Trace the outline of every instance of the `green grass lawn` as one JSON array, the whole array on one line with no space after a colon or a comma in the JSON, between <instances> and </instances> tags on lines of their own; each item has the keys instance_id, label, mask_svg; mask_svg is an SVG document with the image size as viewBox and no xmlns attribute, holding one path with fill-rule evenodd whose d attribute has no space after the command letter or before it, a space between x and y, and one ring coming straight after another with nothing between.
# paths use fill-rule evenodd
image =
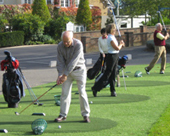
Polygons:
<instances>
[{"instance_id":1,"label":"green grass lawn","mask_svg":"<svg viewBox=\"0 0 170 136\"><path fill-rule=\"evenodd\" d=\"M59 123L52 121L59 115L60 107L55 105L54 95L58 95L61 94L61 86L56 87L50 91L39 100L44 105L42 106L32 105L18 116L14 114L23 110L27 106L31 103L31 98L27 90L26 91L27 95L21 101L18 108L7 108L7 104L4 100L2 94L0 97L0 129L7 129L8 133L6 134L0 133L0 135L16 136L23 135L34 135L31 128L31 124L35 119L41 118L47 121L47 127L43 134L45 136L91 136L148 136L146 135L155 136L161 135L166 136L170 135L169 122L170 119L169 114L170 108L169 103L170 89L170 68L168 67L170 64L167 64L167 68L164 75L159 74L160 64L157 64L152 70L150 75L146 74L144 69L145 65L128 66L124 69L125 75L129 76L125 79L127 90L125 90L123 78L121 78L121 87L116 87L117 97L111 97L110 94L109 88L105 88L97 94L97 97L93 97L92 93L91 88L94 83L94 80L87 80L87 84L86 88L88 96L89 102L91 101L94 103L90 104L91 113L91 117L90 115L91 123L82 123L83 119L80 112L79 97L76 93L77 89L76 83L74 82L72 93L72 101L67 119L66 121ZM47 91L47 90L56 83L51 83L32 88L37 97L38 97ZM134 73L138 70L142 72L142 77L134 77ZM47 116L32 116L32 113L45 113ZM61 129L57 128L61 124ZM120 71L120 75L122 74Z\"/></svg>"}]
</instances>

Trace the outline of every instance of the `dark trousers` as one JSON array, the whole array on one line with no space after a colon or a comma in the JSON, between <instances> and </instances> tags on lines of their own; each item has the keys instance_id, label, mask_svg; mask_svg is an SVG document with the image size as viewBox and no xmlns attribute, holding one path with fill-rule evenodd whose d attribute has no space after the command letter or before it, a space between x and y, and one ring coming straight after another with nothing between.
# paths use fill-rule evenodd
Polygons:
<instances>
[{"instance_id":1,"label":"dark trousers","mask_svg":"<svg viewBox=\"0 0 170 136\"><path fill-rule=\"evenodd\" d=\"M100 79L96 82L95 83L93 87L92 86L92 90L99 91L105 87L109 82L110 85L110 91L113 92L115 91L115 79L117 66L118 60L118 56L120 55L116 54L108 54L106 60L106 69Z\"/></svg>"}]
</instances>

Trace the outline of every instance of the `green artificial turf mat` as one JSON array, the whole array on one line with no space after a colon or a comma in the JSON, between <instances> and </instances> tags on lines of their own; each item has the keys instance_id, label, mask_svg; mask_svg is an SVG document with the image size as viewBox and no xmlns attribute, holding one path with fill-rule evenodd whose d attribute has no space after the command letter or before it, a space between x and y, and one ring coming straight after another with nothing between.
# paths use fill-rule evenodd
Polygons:
<instances>
[{"instance_id":1,"label":"green artificial turf mat","mask_svg":"<svg viewBox=\"0 0 170 136\"><path fill-rule=\"evenodd\" d=\"M123 78L120 78L121 85L120 87L116 87L117 97L110 97L110 88L108 87L103 89L97 93L97 97L93 97L92 93L91 88L94 84L94 80L87 79L86 92L87 90L88 100L90 102L94 102L90 106L90 115L91 123L83 123L83 118L81 117L81 113L79 99L79 95L74 93L79 92L76 84L74 80L72 91L72 99L70 107L68 116L66 121L58 123L52 121L59 115L60 111L60 106L56 106L55 103L54 95L61 95L61 85L56 87L49 91L49 92L39 99L40 103L43 103L43 106L32 105L22 113L20 112L29 105L32 101L30 96L28 90L25 90L26 94L26 97L22 98L19 104L19 108L7 108L7 104L4 100L3 95L0 95L0 129L6 129L10 132L8 134L4 134L0 133L0 135L18 136L29 135L33 135L31 128L31 124L35 119L42 118L46 120L48 124L47 128L43 135L46 136L111 136L131 136L129 135L138 136L147 136L152 128L152 125L156 123L169 104L170 89L170 69L168 68L166 69L165 74L159 74L160 66L156 65L149 76L146 74L144 68L147 65L137 65L133 66L129 66L124 70L131 72L124 74L128 76L125 79L127 90L125 90L124 82ZM37 97L37 98L51 88L55 83L54 82L32 88ZM143 71L142 77L134 77L134 73L138 70ZM45 113L47 116L32 116L32 113ZM21 113L19 116L15 115L15 111ZM57 128L61 124L61 129ZM119 76L122 76L121 71Z\"/></svg>"},{"instance_id":2,"label":"green artificial turf mat","mask_svg":"<svg viewBox=\"0 0 170 136\"><path fill-rule=\"evenodd\" d=\"M91 100L93 103L94 104L115 104L124 103L135 102L144 101L150 99L150 97L143 95L126 94L121 94L117 93L118 96L116 97L112 97L110 96L110 92L106 93L108 94L103 93L105 94L101 93L101 95L99 91L96 98L91 95L90 94L88 98L90 103ZM79 100L74 96L72 99L71 103L74 104L78 104L79 102Z\"/></svg>"},{"instance_id":3,"label":"green artificial turf mat","mask_svg":"<svg viewBox=\"0 0 170 136\"><path fill-rule=\"evenodd\" d=\"M32 132L31 125L31 123L35 120L39 118L45 119L47 123L47 127L45 131L45 132L50 133L58 132L60 133L81 132L94 131L98 131L104 129L109 129L116 126L117 124L116 122L108 119L92 117L90 118L91 122L89 123L87 123L83 122L83 118L80 116L68 116L67 120L59 123L52 121L57 117L55 116L38 116L22 115L16 116L18 115L5 115L1 114L2 121L0 123L0 129L7 129L9 133L12 132L24 132L28 134ZM58 128L59 124L61 127L61 129Z\"/></svg>"},{"instance_id":4,"label":"green artificial turf mat","mask_svg":"<svg viewBox=\"0 0 170 136\"><path fill-rule=\"evenodd\" d=\"M156 86L169 85L170 83L170 82L162 81L146 81L142 80L144 81L140 80L140 83L137 79L136 81L126 81L126 86L129 87L147 87ZM123 82L121 85L124 86ZM138 78L140 78L139 76Z\"/></svg>"}]
</instances>

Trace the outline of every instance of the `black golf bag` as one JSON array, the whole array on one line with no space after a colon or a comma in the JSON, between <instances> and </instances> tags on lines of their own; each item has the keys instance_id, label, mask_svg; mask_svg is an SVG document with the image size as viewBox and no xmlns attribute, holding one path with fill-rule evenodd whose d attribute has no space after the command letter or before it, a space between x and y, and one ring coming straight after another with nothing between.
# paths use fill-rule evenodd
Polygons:
<instances>
[{"instance_id":1,"label":"black golf bag","mask_svg":"<svg viewBox=\"0 0 170 136\"><path fill-rule=\"evenodd\" d=\"M19 61L13 57L12 57L10 52L6 51L4 51L4 54L8 56L3 60L1 62L1 69L2 71L5 70L5 74L4 72L3 77L2 90L5 101L8 103L8 107L10 108L14 108L18 107L18 105L22 97L26 95L25 94L23 86L22 79L20 75L19 66Z\"/></svg>"},{"instance_id":2,"label":"black golf bag","mask_svg":"<svg viewBox=\"0 0 170 136\"><path fill-rule=\"evenodd\" d=\"M128 59L128 58L125 54L123 57L119 57L118 64L118 70L122 69L120 68L125 68L125 65Z\"/></svg>"},{"instance_id":3,"label":"black golf bag","mask_svg":"<svg viewBox=\"0 0 170 136\"><path fill-rule=\"evenodd\" d=\"M104 58L103 57L101 53L99 58L94 65L94 66L87 71L87 77L91 80L95 78L100 72L102 67L102 62ZM105 69L106 68L104 64L103 69Z\"/></svg>"}]
</instances>

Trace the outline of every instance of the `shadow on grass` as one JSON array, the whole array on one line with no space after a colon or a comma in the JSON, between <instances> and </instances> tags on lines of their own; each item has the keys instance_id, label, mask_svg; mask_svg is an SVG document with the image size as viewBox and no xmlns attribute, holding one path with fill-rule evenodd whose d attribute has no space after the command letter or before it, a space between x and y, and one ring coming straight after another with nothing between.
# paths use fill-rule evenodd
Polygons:
<instances>
[{"instance_id":1,"label":"shadow on grass","mask_svg":"<svg viewBox=\"0 0 170 136\"><path fill-rule=\"evenodd\" d=\"M151 81L141 80L129 81L125 79L126 87L145 87L156 86L169 85L170 83L170 82L162 81ZM86 88L89 87L91 88L94 84L92 83L88 83L86 86ZM124 82L122 79L121 83L121 87L124 87ZM136 78L140 78L142 77L138 77ZM88 90L86 91L90 91L92 90ZM103 89L105 89L104 87Z\"/></svg>"},{"instance_id":2,"label":"shadow on grass","mask_svg":"<svg viewBox=\"0 0 170 136\"><path fill-rule=\"evenodd\" d=\"M68 116L66 121L65 121L58 123L53 121L53 119L56 117L50 116L43 116L45 117L41 117L47 122L47 127L45 131L47 133L61 133L84 132L95 131L99 131L105 129L109 129L117 126L117 122L107 119L102 118L90 117L91 122L89 123L87 123L83 122L83 118L80 116ZM31 128L31 124L37 117L23 115L17 116L13 117L15 116L8 117L7 115L1 115L1 119L2 117L3 119L0 124L0 128L4 128L5 127L8 131L9 132L24 132L26 136L27 135L33 135L33 133L31 133L32 129ZM59 125L61 125L61 129L58 128Z\"/></svg>"},{"instance_id":3,"label":"shadow on grass","mask_svg":"<svg viewBox=\"0 0 170 136\"><path fill-rule=\"evenodd\" d=\"M125 103L136 102L148 100L150 99L150 97L142 95L128 94L118 94L118 96L116 97L111 97L110 95L110 91L108 95L106 94L100 94L100 91L97 96L98 97L93 97L92 95L88 97L89 101L92 101L94 105L97 104L118 104ZM74 104L78 104L79 102L79 100L77 98L73 97L71 103Z\"/></svg>"},{"instance_id":4,"label":"shadow on grass","mask_svg":"<svg viewBox=\"0 0 170 136\"><path fill-rule=\"evenodd\" d=\"M170 82L162 81L139 81L141 82L137 81L126 81L126 86L129 87L144 87L157 86L169 85L170 83ZM124 85L123 83L122 86Z\"/></svg>"}]
</instances>

